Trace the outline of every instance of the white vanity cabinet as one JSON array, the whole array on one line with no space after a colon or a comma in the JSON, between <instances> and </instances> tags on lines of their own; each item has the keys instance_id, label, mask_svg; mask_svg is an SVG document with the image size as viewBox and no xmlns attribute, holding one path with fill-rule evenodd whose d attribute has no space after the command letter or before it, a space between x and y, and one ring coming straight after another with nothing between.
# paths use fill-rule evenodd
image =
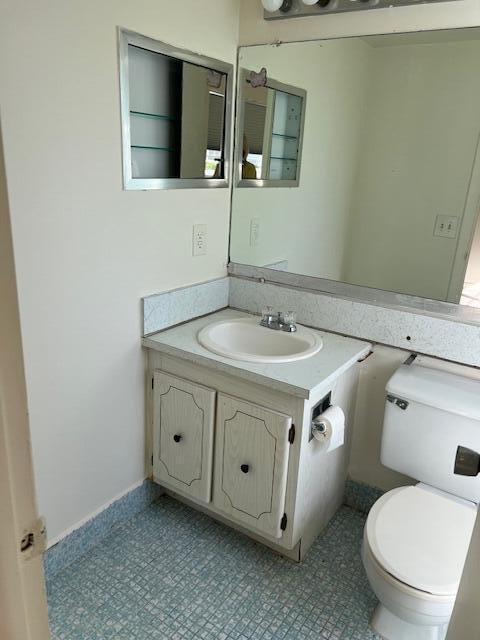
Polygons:
<instances>
[{"instance_id":1,"label":"white vanity cabinet","mask_svg":"<svg viewBox=\"0 0 480 640\"><path fill-rule=\"evenodd\" d=\"M214 477L214 505L228 517L248 527L276 538L282 538L285 520L284 515L289 453L292 442L292 417L219 393L217 404L215 466Z\"/></svg>"},{"instance_id":2,"label":"white vanity cabinet","mask_svg":"<svg viewBox=\"0 0 480 640\"><path fill-rule=\"evenodd\" d=\"M268 365L230 360L208 351L198 341L199 332L212 322L248 316L232 309L226 309L144 338L142 342L148 353L147 382L147 401L146 462L149 475L170 494L294 560L300 561L316 538L342 503L351 441L357 384L362 361L372 348L368 343L327 333L318 333L324 345L319 352L302 361ZM340 406L345 414L344 444L332 450L312 437L311 421L331 405Z\"/></svg>"},{"instance_id":3,"label":"white vanity cabinet","mask_svg":"<svg viewBox=\"0 0 480 640\"><path fill-rule=\"evenodd\" d=\"M316 538L342 503L350 446L355 398L360 364L354 361L336 377L321 384L306 398L237 377L234 371L228 373L149 349L147 457L152 479L175 497L254 538L293 560L300 561ZM345 445L329 452L311 436L312 411L330 403L341 406L346 416Z\"/></svg>"},{"instance_id":4,"label":"white vanity cabinet","mask_svg":"<svg viewBox=\"0 0 480 640\"><path fill-rule=\"evenodd\" d=\"M154 390L153 401L153 476L156 481L204 502L208 503L211 497L215 399L216 391L160 371L155 371L152 378Z\"/></svg>"}]
</instances>

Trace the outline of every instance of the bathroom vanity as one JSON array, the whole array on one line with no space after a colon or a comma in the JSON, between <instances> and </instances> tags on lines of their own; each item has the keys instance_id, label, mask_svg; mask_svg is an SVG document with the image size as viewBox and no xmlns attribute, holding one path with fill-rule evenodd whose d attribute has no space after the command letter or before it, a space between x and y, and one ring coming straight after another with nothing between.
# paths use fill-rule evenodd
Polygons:
<instances>
[{"instance_id":1,"label":"bathroom vanity","mask_svg":"<svg viewBox=\"0 0 480 640\"><path fill-rule=\"evenodd\" d=\"M142 343L148 349L148 439L147 454L153 480L180 499L251 536L294 560L300 561L342 502L360 363L370 352L369 343L315 331L323 341L323 348L310 358L294 362L268 364L236 361L210 352L198 342L197 335L209 324L222 320L249 316L240 312L227 309L144 338ZM343 446L328 452L324 444L312 438L311 420L332 405L341 406L346 416L345 441Z\"/></svg>"}]
</instances>

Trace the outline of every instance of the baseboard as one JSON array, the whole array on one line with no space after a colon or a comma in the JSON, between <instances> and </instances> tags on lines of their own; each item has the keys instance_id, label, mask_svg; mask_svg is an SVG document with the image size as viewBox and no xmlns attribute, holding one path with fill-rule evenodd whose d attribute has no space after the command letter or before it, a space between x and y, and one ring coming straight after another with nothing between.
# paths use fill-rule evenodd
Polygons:
<instances>
[{"instance_id":1,"label":"baseboard","mask_svg":"<svg viewBox=\"0 0 480 640\"><path fill-rule=\"evenodd\" d=\"M86 521L58 541L54 540L52 546L44 553L44 570L47 581L69 565L80 558L103 539L113 528L128 520L146 508L164 492L162 488L150 480L144 482L94 514ZM351 479L347 479L345 489L344 504L360 512L367 513L376 501L385 491Z\"/></svg>"},{"instance_id":2,"label":"baseboard","mask_svg":"<svg viewBox=\"0 0 480 640\"><path fill-rule=\"evenodd\" d=\"M47 582L60 571L81 557L101 540L115 527L128 520L147 507L163 493L162 488L149 480L145 480L144 482L97 512L90 518L61 539L53 543L44 554L44 571Z\"/></svg>"},{"instance_id":3,"label":"baseboard","mask_svg":"<svg viewBox=\"0 0 480 640\"><path fill-rule=\"evenodd\" d=\"M354 509L363 513L368 513L372 506L384 492L383 490L360 482L349 479L347 479L345 487L344 500L344 504Z\"/></svg>"}]
</instances>

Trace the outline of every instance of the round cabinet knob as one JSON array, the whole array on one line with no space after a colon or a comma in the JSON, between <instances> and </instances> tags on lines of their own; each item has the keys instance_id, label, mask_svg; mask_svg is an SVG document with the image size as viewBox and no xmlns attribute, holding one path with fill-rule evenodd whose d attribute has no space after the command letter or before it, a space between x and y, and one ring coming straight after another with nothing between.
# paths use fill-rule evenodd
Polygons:
<instances>
[{"instance_id":1,"label":"round cabinet knob","mask_svg":"<svg viewBox=\"0 0 480 640\"><path fill-rule=\"evenodd\" d=\"M249 469L249 465L247 464L242 464L240 468L243 473L248 473Z\"/></svg>"},{"instance_id":2,"label":"round cabinet knob","mask_svg":"<svg viewBox=\"0 0 480 640\"><path fill-rule=\"evenodd\" d=\"M174 441L177 443L179 443L181 441L182 437L181 435L177 434L173 436Z\"/></svg>"}]
</instances>

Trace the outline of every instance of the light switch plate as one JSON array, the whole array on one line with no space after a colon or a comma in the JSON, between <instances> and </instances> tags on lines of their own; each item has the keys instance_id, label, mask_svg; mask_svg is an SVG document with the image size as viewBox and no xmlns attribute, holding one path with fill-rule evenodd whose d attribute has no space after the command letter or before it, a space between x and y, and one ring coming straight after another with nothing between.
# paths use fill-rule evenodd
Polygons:
<instances>
[{"instance_id":1,"label":"light switch plate","mask_svg":"<svg viewBox=\"0 0 480 640\"><path fill-rule=\"evenodd\" d=\"M193 256L197 256L206 255L207 251L207 224L197 224L193 226L193 247L192 252Z\"/></svg>"},{"instance_id":2,"label":"light switch plate","mask_svg":"<svg viewBox=\"0 0 480 640\"><path fill-rule=\"evenodd\" d=\"M458 216L438 215L437 214L434 231L434 236L443 237L454 239L457 237L457 233L459 220Z\"/></svg>"}]
</instances>

